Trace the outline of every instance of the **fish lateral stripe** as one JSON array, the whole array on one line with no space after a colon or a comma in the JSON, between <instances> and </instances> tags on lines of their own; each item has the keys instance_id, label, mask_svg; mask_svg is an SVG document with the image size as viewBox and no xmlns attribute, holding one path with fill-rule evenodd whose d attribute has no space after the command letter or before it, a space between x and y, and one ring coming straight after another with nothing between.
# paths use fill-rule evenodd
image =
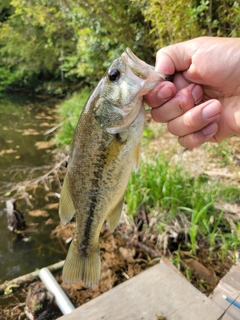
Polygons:
<instances>
[{"instance_id":1,"label":"fish lateral stripe","mask_svg":"<svg viewBox=\"0 0 240 320\"><path fill-rule=\"evenodd\" d=\"M102 176L104 168L106 156L104 147L104 143L100 144L96 153L98 155L93 163L93 167L97 169L93 171L94 178L90 180L91 184L91 188L89 194L89 206L86 215L87 217L84 226L83 238L78 248L79 253L86 255L88 254L89 248L91 244L92 225L93 225L95 218L95 210L101 196L101 193L95 193L97 192L95 191L100 189L99 183L102 178ZM104 137L103 140L104 142Z\"/></svg>"}]
</instances>

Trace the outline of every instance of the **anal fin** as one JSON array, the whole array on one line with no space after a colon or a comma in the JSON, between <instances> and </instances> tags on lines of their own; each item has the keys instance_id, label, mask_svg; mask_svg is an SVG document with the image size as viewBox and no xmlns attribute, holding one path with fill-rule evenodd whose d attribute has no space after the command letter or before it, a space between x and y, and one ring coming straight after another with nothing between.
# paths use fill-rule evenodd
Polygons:
<instances>
[{"instance_id":1,"label":"anal fin","mask_svg":"<svg viewBox=\"0 0 240 320\"><path fill-rule=\"evenodd\" d=\"M124 199L123 197L114 209L113 209L107 217L107 219L109 226L111 232L113 232L115 229L119 221L121 215Z\"/></svg>"},{"instance_id":2,"label":"anal fin","mask_svg":"<svg viewBox=\"0 0 240 320\"><path fill-rule=\"evenodd\" d=\"M59 209L59 213L61 221L63 224L67 224L74 216L75 214L75 210L73 202L71 196L69 188L69 181L68 172L65 177L61 192L60 199Z\"/></svg>"}]
</instances>

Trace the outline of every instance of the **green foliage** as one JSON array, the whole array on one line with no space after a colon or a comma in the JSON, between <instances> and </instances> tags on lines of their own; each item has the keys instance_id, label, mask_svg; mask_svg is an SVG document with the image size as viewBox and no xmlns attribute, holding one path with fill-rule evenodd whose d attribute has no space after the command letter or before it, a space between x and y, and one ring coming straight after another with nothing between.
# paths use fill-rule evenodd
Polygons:
<instances>
[{"instance_id":1,"label":"green foliage","mask_svg":"<svg viewBox=\"0 0 240 320\"><path fill-rule=\"evenodd\" d=\"M155 43L157 47L161 47L173 43L204 35L215 36L240 36L240 5L238 1L232 0L220 0L216 1L210 0L189 0L181 1L167 0L159 2L158 0L152 0L148 1L140 0L135 0L135 2L141 5L143 13L147 21L151 23L152 27L151 32L154 33L156 39Z\"/></svg>"},{"instance_id":2,"label":"green foliage","mask_svg":"<svg viewBox=\"0 0 240 320\"><path fill-rule=\"evenodd\" d=\"M3 68L0 64L0 91L3 91L8 85L13 83L22 78L20 73L11 71L4 67Z\"/></svg>"},{"instance_id":3,"label":"green foliage","mask_svg":"<svg viewBox=\"0 0 240 320\"><path fill-rule=\"evenodd\" d=\"M240 6L238 1L230 0L187 0L183 2L179 0L148 1L142 0L123 0L118 2L111 0L70 0L66 1L26 0L2 0L0 4L0 67L5 70L0 80L0 86L4 87L10 84L19 87L28 87L38 90L44 89L42 82L51 82L51 86L46 84L45 89L56 91L52 84L55 80L60 88L81 82L93 84L97 82L110 64L128 45L141 58L149 63L154 64L154 56L158 48L167 44L203 35L239 36L240 24Z\"/></svg>"},{"instance_id":4,"label":"green foliage","mask_svg":"<svg viewBox=\"0 0 240 320\"><path fill-rule=\"evenodd\" d=\"M218 193L219 198L226 202L240 202L240 195L239 188L237 187L229 186L225 186L221 188L219 188Z\"/></svg>"},{"instance_id":5,"label":"green foliage","mask_svg":"<svg viewBox=\"0 0 240 320\"><path fill-rule=\"evenodd\" d=\"M170 223L173 219L184 215L188 222L189 247L195 255L198 247L198 239L200 237L206 240L211 248L220 243L223 245L220 254L224 257L228 249L236 250L240 244L240 224L237 225L238 231L232 234L230 224L223 218L223 213L215 209L214 205L227 188L218 184L213 184L209 185L208 180L204 179L200 176L193 179L180 165L174 166L169 164L165 156L157 155L154 160L148 160L141 163L140 169L137 174L132 174L129 183L125 196L128 215L135 216L139 208L144 204L145 210L152 213L157 219L158 223L158 231L162 234L164 227ZM218 190L222 190L221 195ZM232 195L235 196L235 190Z\"/></svg>"},{"instance_id":6,"label":"green foliage","mask_svg":"<svg viewBox=\"0 0 240 320\"><path fill-rule=\"evenodd\" d=\"M210 147L209 151L212 155L213 158L216 157L219 159L219 164L221 164L223 166L230 164L232 156L233 156L233 150L230 148L229 148L227 140L223 140L222 142L218 144L214 144Z\"/></svg>"},{"instance_id":7,"label":"green foliage","mask_svg":"<svg viewBox=\"0 0 240 320\"><path fill-rule=\"evenodd\" d=\"M207 203L212 203L212 197L214 196L214 192L209 192L198 179L193 179L179 166L173 166L168 163L164 156L158 155L155 160L144 162L141 163L140 169L137 174L132 174L129 182L129 186L125 195L128 206L128 213L133 216L142 203L148 208L163 208L168 211L168 218L170 221L179 209L186 211L188 207L193 213L194 209L199 215ZM205 210L201 214L205 213Z\"/></svg>"},{"instance_id":8,"label":"green foliage","mask_svg":"<svg viewBox=\"0 0 240 320\"><path fill-rule=\"evenodd\" d=\"M152 58L153 63L153 56L151 50L151 40L148 36L148 26L144 21L139 8L133 5L130 1L126 0L117 3L111 0L102 0L97 2L92 0L82 2L80 7L75 8L76 13L78 10L81 20L79 26L79 21L74 21L73 25L75 29L76 45L76 54L67 56L63 64L63 67L67 75L76 74L83 77L87 77L87 81L92 83L99 79L106 70L113 60L120 56L120 55L128 45L142 58L148 60Z\"/></svg>"},{"instance_id":9,"label":"green foliage","mask_svg":"<svg viewBox=\"0 0 240 320\"><path fill-rule=\"evenodd\" d=\"M193 8L195 1L193 0L180 1L172 0L164 1L152 0L147 2L143 0L136 0L142 7L143 13L147 21L151 22L152 28L151 32L155 34L155 43L157 47L161 47L174 42L186 40L196 36L203 35L204 33L199 27L198 20L198 16L194 13Z\"/></svg>"},{"instance_id":10,"label":"green foliage","mask_svg":"<svg viewBox=\"0 0 240 320\"><path fill-rule=\"evenodd\" d=\"M9 16L10 16L11 12L10 0L1 0L0 5L0 23L6 21Z\"/></svg>"},{"instance_id":11,"label":"green foliage","mask_svg":"<svg viewBox=\"0 0 240 320\"><path fill-rule=\"evenodd\" d=\"M18 82L18 86L35 86L41 77L47 79L50 75L55 77L55 72L60 73L57 67L59 64L58 58L60 48L59 37L60 23L64 24L61 18L61 11L55 7L51 6L51 2L48 2L48 6L42 1L29 1L25 0L21 1L15 0L10 2L12 10L10 17L0 27L0 55L5 66L15 70L22 75L21 82Z\"/></svg>"},{"instance_id":12,"label":"green foliage","mask_svg":"<svg viewBox=\"0 0 240 320\"><path fill-rule=\"evenodd\" d=\"M86 1L78 0L61 1L15 0L9 1L5 0L2 9L3 21L0 25L0 58L4 68L15 71L23 76L17 83L13 81L14 85L36 87L43 81L55 80L70 83L76 83L83 80L87 83L96 83L111 62L122 53L126 46L129 46L143 58L147 59L152 56L151 41L148 36L148 24L144 22L140 9L127 0L116 3L112 0L96 1L90 0ZM3 10L8 11L6 15Z\"/></svg>"},{"instance_id":13,"label":"green foliage","mask_svg":"<svg viewBox=\"0 0 240 320\"><path fill-rule=\"evenodd\" d=\"M217 26L216 26L214 34L216 34L219 36L224 36L239 37L240 35L240 5L239 1L231 0L227 0L225 1L219 1L218 4L215 4L216 8L216 20L212 21L215 22Z\"/></svg>"}]
</instances>

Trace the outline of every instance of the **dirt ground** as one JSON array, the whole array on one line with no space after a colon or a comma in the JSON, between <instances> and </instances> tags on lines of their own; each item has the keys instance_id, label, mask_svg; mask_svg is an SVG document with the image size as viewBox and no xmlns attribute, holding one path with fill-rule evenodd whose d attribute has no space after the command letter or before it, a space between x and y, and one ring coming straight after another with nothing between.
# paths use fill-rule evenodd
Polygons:
<instances>
[{"instance_id":1,"label":"dirt ground","mask_svg":"<svg viewBox=\"0 0 240 320\"><path fill-rule=\"evenodd\" d=\"M100 237L101 263L101 275L99 283L93 288L88 288L81 282L71 285L67 285L62 282L61 271L55 274L56 279L72 302L75 307L80 306L85 303L127 280L135 276L159 262L162 254L157 248L157 234L148 235L144 232L122 223L113 234L109 230L107 225L103 226ZM56 319L62 315L53 301L49 297L42 283L36 277L31 283L27 283L21 288L9 295L14 300L9 304L8 302L0 314L0 319L24 319L51 320ZM204 247L199 248L197 257L191 255L188 251L184 251L184 245L181 254L181 262L177 266L185 275L186 269L191 270L191 283L206 295L210 294L219 281L227 272L233 263L231 259L227 258L223 261L219 262L219 258L213 253L209 259L209 249ZM63 241L67 240L72 234L75 227L73 222L66 227L60 224L54 231L54 234L62 237ZM171 260L176 254L177 243L169 244L169 250L167 255ZM28 312L28 319L26 316L26 309ZM141 222L141 216L138 221ZM39 303L40 299L41 305Z\"/></svg>"},{"instance_id":2,"label":"dirt ground","mask_svg":"<svg viewBox=\"0 0 240 320\"><path fill-rule=\"evenodd\" d=\"M162 254L167 255L170 260L176 258L177 253L181 255L177 266L187 278L190 273L192 284L205 294L209 295L222 277L227 273L233 263L229 256L220 261L217 252L219 248L215 246L210 255L208 245L202 241L199 245L197 256L191 255L184 243L185 232L180 232L173 242L169 237L166 248L158 246L159 236L154 228L154 222L150 213L146 212L143 206L136 215L135 224L130 224L125 214L113 235L109 230L107 224L103 226L100 238L101 264L101 277L98 285L91 289L85 287L82 282L71 285L62 284L61 272L55 274L57 280L69 297L73 304L77 307L83 304L149 268L160 261ZM202 173L209 175L213 179L224 179L226 183L237 185L239 181L240 147L240 138L232 137L228 143L233 153L228 156L229 164L221 153L220 156L211 144L194 150L185 150L179 146L175 137L171 136L163 126L158 129L159 133L158 138L152 139L148 146L148 152L153 152L167 146L169 153L172 162L182 162L191 172L193 176ZM41 283L35 279L34 283L28 284L8 297L12 298L10 309L7 305L5 309L0 310L0 319L27 319L24 310L27 306L29 312L33 314L32 319L55 319L61 315L49 296L44 295ZM75 226L73 222L66 226L59 224L52 234L60 238L64 243L72 237ZM240 212L238 205L222 203L218 205L237 216ZM34 293L37 297L40 293L43 298L42 309L34 310ZM170 230L173 226L169 226L162 237L168 237ZM181 252L176 250L181 242Z\"/></svg>"}]
</instances>

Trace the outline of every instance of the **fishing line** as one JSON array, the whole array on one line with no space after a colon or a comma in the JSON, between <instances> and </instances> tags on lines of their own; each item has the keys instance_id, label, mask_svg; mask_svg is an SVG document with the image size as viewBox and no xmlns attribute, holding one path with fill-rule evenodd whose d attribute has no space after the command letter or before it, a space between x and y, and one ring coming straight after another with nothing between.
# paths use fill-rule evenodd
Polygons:
<instances>
[{"instance_id":1,"label":"fishing line","mask_svg":"<svg viewBox=\"0 0 240 320\"><path fill-rule=\"evenodd\" d=\"M237 296L230 304L227 308L222 314L222 316L221 314L219 318L217 318L217 320L221 320L226 313L227 311L234 303L240 295L240 292Z\"/></svg>"}]
</instances>

